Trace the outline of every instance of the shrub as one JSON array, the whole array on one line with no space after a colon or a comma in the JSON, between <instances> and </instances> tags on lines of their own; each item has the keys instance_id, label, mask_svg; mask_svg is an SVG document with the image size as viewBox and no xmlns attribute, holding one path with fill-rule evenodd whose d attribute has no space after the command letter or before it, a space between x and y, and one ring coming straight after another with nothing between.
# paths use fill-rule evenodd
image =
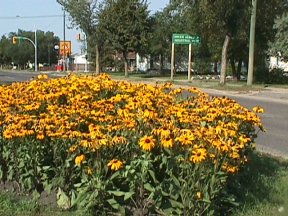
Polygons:
<instances>
[{"instance_id":1,"label":"shrub","mask_svg":"<svg viewBox=\"0 0 288 216\"><path fill-rule=\"evenodd\" d=\"M252 112L228 98L211 97L195 88L175 89L168 83L161 85L132 84L124 81L114 81L108 76L104 74L96 77L70 75L64 78L50 79L41 74L36 80L0 87L0 118L1 128L0 159L1 165L0 176L1 180L17 181L24 190L52 191L57 190L58 204L64 208L76 207L93 210L96 215L117 212L124 215L145 215L149 214L170 215L220 215L225 205L235 202L226 189L228 176L236 174L247 161L247 156L253 149L253 139L255 135L255 128L263 129L260 120L256 113L264 111L257 106Z\"/></svg>"},{"instance_id":2,"label":"shrub","mask_svg":"<svg viewBox=\"0 0 288 216\"><path fill-rule=\"evenodd\" d=\"M266 80L266 83L271 84L288 84L288 76L286 76L284 75L284 71L281 69L280 69L275 68L271 70L268 74L268 76Z\"/></svg>"}]
</instances>

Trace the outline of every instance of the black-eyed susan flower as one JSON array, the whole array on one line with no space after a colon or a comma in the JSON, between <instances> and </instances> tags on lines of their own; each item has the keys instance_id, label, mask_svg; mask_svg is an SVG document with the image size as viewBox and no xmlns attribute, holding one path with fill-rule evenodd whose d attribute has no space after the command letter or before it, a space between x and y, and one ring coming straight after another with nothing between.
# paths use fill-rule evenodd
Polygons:
<instances>
[{"instance_id":1,"label":"black-eyed susan flower","mask_svg":"<svg viewBox=\"0 0 288 216\"><path fill-rule=\"evenodd\" d=\"M117 159L112 159L112 161L111 159L107 165L112 171L116 171L122 168L123 166L123 162Z\"/></svg>"},{"instance_id":2,"label":"black-eyed susan flower","mask_svg":"<svg viewBox=\"0 0 288 216\"><path fill-rule=\"evenodd\" d=\"M194 142L192 141L196 139L195 138L193 134L189 134L188 133L184 134L176 138L175 141L177 141L181 143L183 145L190 145Z\"/></svg>"},{"instance_id":3,"label":"black-eyed susan flower","mask_svg":"<svg viewBox=\"0 0 288 216\"><path fill-rule=\"evenodd\" d=\"M252 108L253 112L258 113L264 113L264 109L258 106L256 106Z\"/></svg>"},{"instance_id":4,"label":"black-eyed susan flower","mask_svg":"<svg viewBox=\"0 0 288 216\"><path fill-rule=\"evenodd\" d=\"M207 158L207 150L204 148L200 148L196 147L196 148L192 150L192 156L190 157L190 161L194 163L199 163L203 161Z\"/></svg>"},{"instance_id":5,"label":"black-eyed susan flower","mask_svg":"<svg viewBox=\"0 0 288 216\"><path fill-rule=\"evenodd\" d=\"M161 138L161 145L166 148L171 148L173 146L174 142L172 138L168 136L166 137Z\"/></svg>"},{"instance_id":6,"label":"black-eyed susan flower","mask_svg":"<svg viewBox=\"0 0 288 216\"><path fill-rule=\"evenodd\" d=\"M139 141L139 146L145 151L150 151L154 148L156 144L156 140L152 137L154 136L146 136L142 137Z\"/></svg>"},{"instance_id":7,"label":"black-eyed susan flower","mask_svg":"<svg viewBox=\"0 0 288 216\"><path fill-rule=\"evenodd\" d=\"M75 164L77 165L81 165L86 159L85 155L83 154L78 156L75 158Z\"/></svg>"},{"instance_id":8,"label":"black-eyed susan flower","mask_svg":"<svg viewBox=\"0 0 288 216\"><path fill-rule=\"evenodd\" d=\"M112 138L112 144L116 145L119 144L127 144L128 142L126 138L122 136L116 136Z\"/></svg>"}]
</instances>

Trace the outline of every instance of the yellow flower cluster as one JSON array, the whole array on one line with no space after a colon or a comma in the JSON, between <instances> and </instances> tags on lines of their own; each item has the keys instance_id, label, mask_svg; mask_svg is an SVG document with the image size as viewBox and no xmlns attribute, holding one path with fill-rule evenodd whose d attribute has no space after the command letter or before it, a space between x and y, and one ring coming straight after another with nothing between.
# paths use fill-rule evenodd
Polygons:
<instances>
[{"instance_id":1,"label":"yellow flower cluster","mask_svg":"<svg viewBox=\"0 0 288 216\"><path fill-rule=\"evenodd\" d=\"M262 127L260 119L255 112L264 112L259 106L252 112L228 98L211 97L195 88L181 89L173 89L169 83L157 86L142 84L133 84L123 81L114 81L107 75L103 74L96 77L71 75L67 77L56 79L49 79L45 76L40 76L35 80L29 82L15 83L9 86L0 86L0 125L3 129L3 138L8 139L30 137L40 140L49 139L75 139L79 141L68 149L71 154L80 149L85 149L91 151L108 150L113 147L139 149L145 152L152 152L157 148L181 149L189 152L189 160L193 163L199 163L209 160L214 161L216 156L230 159L223 167L224 170L234 171L233 167L245 162L244 151L250 144L251 140L243 130L255 126ZM113 170L117 170L123 166L122 162L112 160L107 165ZM75 158L75 162L78 166L86 160L84 154ZM121 154L116 156L121 159Z\"/></svg>"}]
</instances>

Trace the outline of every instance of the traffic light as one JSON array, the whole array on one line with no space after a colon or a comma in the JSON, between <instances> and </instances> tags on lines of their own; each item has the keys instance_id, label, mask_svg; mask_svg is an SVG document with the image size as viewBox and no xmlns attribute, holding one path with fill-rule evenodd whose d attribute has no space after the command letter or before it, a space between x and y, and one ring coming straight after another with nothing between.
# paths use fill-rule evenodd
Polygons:
<instances>
[{"instance_id":1,"label":"traffic light","mask_svg":"<svg viewBox=\"0 0 288 216\"><path fill-rule=\"evenodd\" d=\"M77 35L77 40L79 40L80 42L81 38L81 34L79 32Z\"/></svg>"},{"instance_id":2,"label":"traffic light","mask_svg":"<svg viewBox=\"0 0 288 216\"><path fill-rule=\"evenodd\" d=\"M16 37L12 37L12 43L15 44L17 43L17 38Z\"/></svg>"}]
</instances>

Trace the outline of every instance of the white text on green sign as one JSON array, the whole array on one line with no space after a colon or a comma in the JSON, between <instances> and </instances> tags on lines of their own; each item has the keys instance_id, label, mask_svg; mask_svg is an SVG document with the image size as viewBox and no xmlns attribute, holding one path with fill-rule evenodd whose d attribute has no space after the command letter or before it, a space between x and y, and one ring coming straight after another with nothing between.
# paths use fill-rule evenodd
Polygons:
<instances>
[{"instance_id":1,"label":"white text on green sign","mask_svg":"<svg viewBox=\"0 0 288 216\"><path fill-rule=\"evenodd\" d=\"M175 44L200 44L200 36L196 35L182 34L173 34L172 38L172 42Z\"/></svg>"}]
</instances>

